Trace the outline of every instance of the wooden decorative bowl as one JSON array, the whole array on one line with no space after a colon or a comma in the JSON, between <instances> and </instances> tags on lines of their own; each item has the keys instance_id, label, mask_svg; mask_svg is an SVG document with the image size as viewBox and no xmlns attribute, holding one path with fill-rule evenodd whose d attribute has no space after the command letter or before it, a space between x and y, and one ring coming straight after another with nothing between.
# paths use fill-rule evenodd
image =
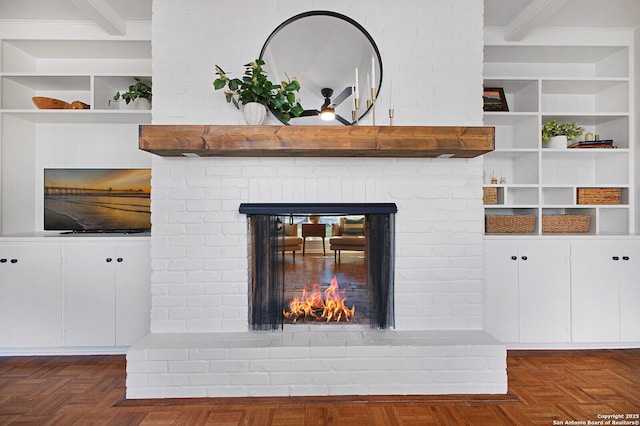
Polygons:
<instances>
[{"instance_id":1,"label":"wooden decorative bowl","mask_svg":"<svg viewBox=\"0 0 640 426\"><path fill-rule=\"evenodd\" d=\"M76 100L71 103L71 108L74 109L90 109L90 105L84 103L80 101Z\"/></svg>"},{"instance_id":2,"label":"wooden decorative bowl","mask_svg":"<svg viewBox=\"0 0 640 426\"><path fill-rule=\"evenodd\" d=\"M64 101L52 98L46 97L33 97L32 100L38 109L72 109L72 105Z\"/></svg>"},{"instance_id":3,"label":"wooden decorative bowl","mask_svg":"<svg viewBox=\"0 0 640 426\"><path fill-rule=\"evenodd\" d=\"M90 109L90 105L77 100L70 103L60 100L54 98L44 97L33 97L32 100L38 109Z\"/></svg>"}]
</instances>

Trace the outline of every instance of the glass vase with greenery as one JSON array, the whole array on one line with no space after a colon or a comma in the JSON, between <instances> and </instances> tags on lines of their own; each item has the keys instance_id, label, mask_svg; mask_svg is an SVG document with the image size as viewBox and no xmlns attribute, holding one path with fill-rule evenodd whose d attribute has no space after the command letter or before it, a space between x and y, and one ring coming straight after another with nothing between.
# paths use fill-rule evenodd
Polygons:
<instances>
[{"instance_id":1,"label":"glass vase with greenery","mask_svg":"<svg viewBox=\"0 0 640 426\"><path fill-rule=\"evenodd\" d=\"M229 78L226 72L217 65L215 67L218 77L214 80L213 85L215 90L227 88L224 93L227 101L234 104L239 109L241 105L253 102L260 103L287 122L293 117L299 116L304 110L295 95L300 89L300 85L297 79L289 79L278 84L271 83L263 69L265 62L260 59L256 60L244 65L245 71L242 79L236 78Z\"/></svg>"}]
</instances>

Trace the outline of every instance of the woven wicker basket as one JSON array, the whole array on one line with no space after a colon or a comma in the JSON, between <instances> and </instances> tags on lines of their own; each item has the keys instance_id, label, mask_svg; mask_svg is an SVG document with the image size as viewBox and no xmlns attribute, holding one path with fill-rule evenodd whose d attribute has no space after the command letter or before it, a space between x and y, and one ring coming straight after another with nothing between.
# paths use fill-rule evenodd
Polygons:
<instances>
[{"instance_id":1,"label":"woven wicker basket","mask_svg":"<svg viewBox=\"0 0 640 426\"><path fill-rule=\"evenodd\" d=\"M485 215L485 233L534 233L536 217L533 215Z\"/></svg>"},{"instance_id":2,"label":"woven wicker basket","mask_svg":"<svg viewBox=\"0 0 640 426\"><path fill-rule=\"evenodd\" d=\"M556 215L546 214L542 216L542 233L584 233L589 231L591 217L588 215Z\"/></svg>"},{"instance_id":3,"label":"woven wicker basket","mask_svg":"<svg viewBox=\"0 0 640 426\"><path fill-rule=\"evenodd\" d=\"M621 188L577 188L577 204L620 204L621 200Z\"/></svg>"},{"instance_id":4,"label":"woven wicker basket","mask_svg":"<svg viewBox=\"0 0 640 426\"><path fill-rule=\"evenodd\" d=\"M483 187L483 203L486 204L497 204L498 202L498 188L494 187Z\"/></svg>"}]
</instances>

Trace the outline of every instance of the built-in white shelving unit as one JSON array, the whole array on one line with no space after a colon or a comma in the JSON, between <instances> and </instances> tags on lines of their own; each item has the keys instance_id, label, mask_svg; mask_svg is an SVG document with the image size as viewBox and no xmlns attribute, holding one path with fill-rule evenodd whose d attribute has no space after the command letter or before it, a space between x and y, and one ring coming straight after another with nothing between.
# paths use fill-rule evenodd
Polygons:
<instances>
[{"instance_id":1,"label":"built-in white shelving unit","mask_svg":"<svg viewBox=\"0 0 640 426\"><path fill-rule=\"evenodd\" d=\"M62 236L56 231L44 232L44 169L50 168L151 168L151 154L138 149L138 125L151 122L151 110L136 110L136 105L110 104L115 92L126 91L136 78L151 82L151 41L2 39L0 43L0 298L0 321L7 325L0 334L0 353L121 353L149 331L150 296L149 287L150 274L149 239L147 235ZM31 98L36 96L50 97L70 103L77 100L91 106L87 109L37 109Z\"/></svg>"},{"instance_id":2,"label":"built-in white shelving unit","mask_svg":"<svg viewBox=\"0 0 640 426\"><path fill-rule=\"evenodd\" d=\"M484 112L484 124L496 127L496 150L484 157L485 187L496 187L498 195L497 204L485 204L485 215L534 215L536 220L535 230L528 235L542 235L542 216L548 214L570 214L589 215L591 219L587 235L627 235L637 232L634 228L634 183L633 156L634 150L631 52L628 46L545 46L485 45L485 87L499 87L504 89L509 111ZM541 140L541 127L549 120L564 122L575 122L601 139L614 139L615 149L553 149L545 147ZM620 188L620 204L577 204L577 188ZM491 184L491 176L505 179L505 183Z\"/></svg>"},{"instance_id":3,"label":"built-in white shelving unit","mask_svg":"<svg viewBox=\"0 0 640 426\"><path fill-rule=\"evenodd\" d=\"M138 124L151 123L151 110L137 110L136 105L110 102L115 92L127 90L128 86L135 83L134 77L151 82L151 42L146 40L68 40L0 39L2 53L0 71L0 172L0 236L38 234L43 229L43 169L56 167L75 168L145 168L151 165L150 154L138 150L137 143ZM58 109L38 110L32 101L35 96L50 97L68 102L79 101L89 105L90 109Z\"/></svg>"}]
</instances>

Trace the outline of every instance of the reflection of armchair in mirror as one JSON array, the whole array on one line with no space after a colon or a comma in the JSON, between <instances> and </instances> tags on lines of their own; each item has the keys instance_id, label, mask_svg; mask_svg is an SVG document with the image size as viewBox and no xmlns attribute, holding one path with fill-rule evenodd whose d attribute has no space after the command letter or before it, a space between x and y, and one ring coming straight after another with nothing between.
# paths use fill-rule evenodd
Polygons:
<instances>
[{"instance_id":1,"label":"reflection of armchair in mirror","mask_svg":"<svg viewBox=\"0 0 640 426\"><path fill-rule=\"evenodd\" d=\"M299 125L336 125L340 123L350 125L365 116L369 109L367 102L372 96L372 87L377 98L382 82L382 60L376 44L364 28L352 19L338 13L325 11L311 11L294 16L278 26L266 41L259 57L267 62L264 67L272 81L286 80L287 76L297 78L302 86L299 92L300 103L306 109L302 116L291 119L288 124ZM355 97L356 71L358 84L357 91L360 101L357 117L351 114L355 109ZM321 116L322 112L331 112L332 108L336 118L330 115L328 122Z\"/></svg>"}]
</instances>

